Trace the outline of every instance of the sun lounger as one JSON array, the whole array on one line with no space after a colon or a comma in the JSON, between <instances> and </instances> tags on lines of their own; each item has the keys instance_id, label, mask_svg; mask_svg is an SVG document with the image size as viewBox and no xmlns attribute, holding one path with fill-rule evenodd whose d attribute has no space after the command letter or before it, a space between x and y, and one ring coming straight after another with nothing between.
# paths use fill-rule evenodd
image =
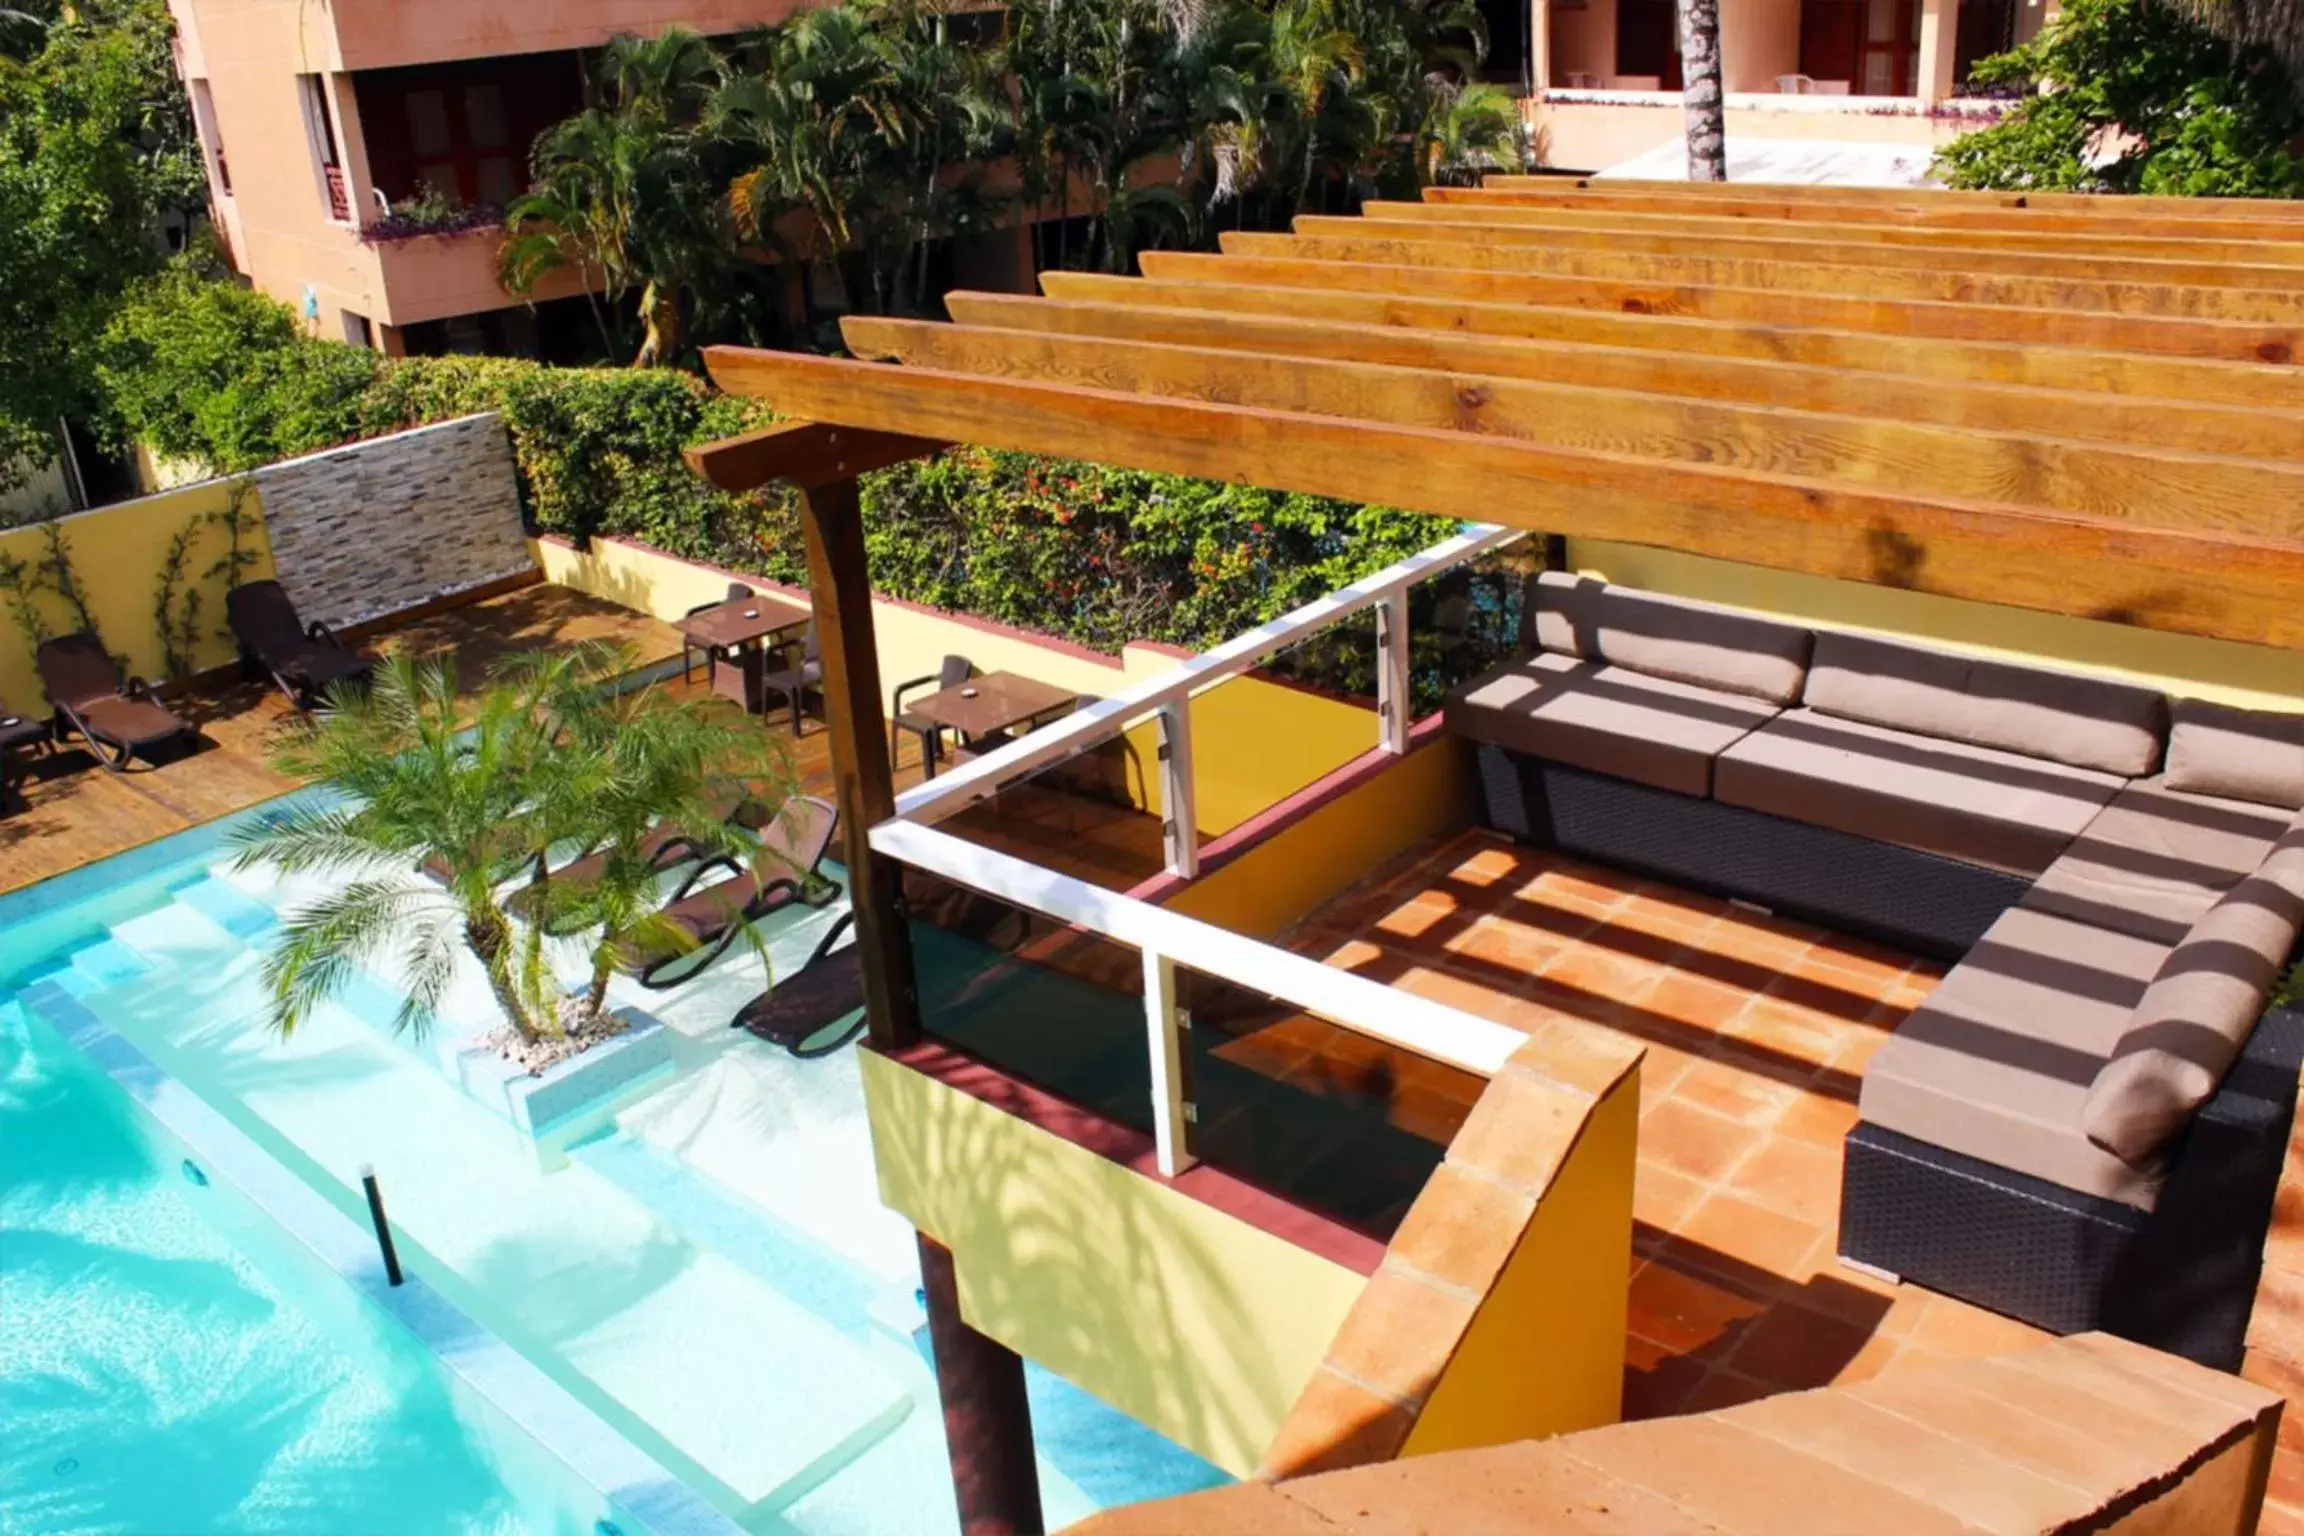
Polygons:
<instances>
[{"instance_id":1,"label":"sun lounger","mask_svg":"<svg viewBox=\"0 0 2304 1536\"><path fill-rule=\"evenodd\" d=\"M95 634L85 631L41 642L35 654L35 665L48 699L57 712L59 736L67 728L81 735L107 770L121 773L136 755L153 763L152 750L164 744L189 742L198 736L194 728L154 700L150 684L140 677L126 677Z\"/></svg>"},{"instance_id":2,"label":"sun lounger","mask_svg":"<svg viewBox=\"0 0 2304 1536\"><path fill-rule=\"evenodd\" d=\"M641 843L637 851L650 866L663 871L706 856L689 829L668 824L658 825ZM719 823L758 831L769 819L762 802L741 791L732 790L713 798L712 808ZM580 887L596 881L609 864L607 851L593 851L550 873L550 883L564 887ZM533 883L514 893L505 906L510 915L523 920L531 920L539 897ZM554 923L546 930L559 937L574 929Z\"/></svg>"},{"instance_id":3,"label":"sun lounger","mask_svg":"<svg viewBox=\"0 0 2304 1536\"><path fill-rule=\"evenodd\" d=\"M364 687L373 677L373 664L347 647L320 621L303 624L291 599L276 580L260 580L233 588L226 596L227 620L241 651L244 669L262 669L300 711L324 704L328 695L339 687Z\"/></svg>"},{"instance_id":4,"label":"sun lounger","mask_svg":"<svg viewBox=\"0 0 2304 1536\"><path fill-rule=\"evenodd\" d=\"M788 801L762 835L761 846L749 866L724 881L699 889L698 882L709 872L731 868L734 861L723 859L704 863L682 883L660 916L686 933L692 944L682 947L627 945L621 963L644 987L663 988L685 981L710 966L748 924L796 904L821 905L837 897L837 887L813 891L817 867L830 845L838 821L835 806L815 797L797 796Z\"/></svg>"},{"instance_id":5,"label":"sun lounger","mask_svg":"<svg viewBox=\"0 0 2304 1536\"><path fill-rule=\"evenodd\" d=\"M835 951L834 947L851 927L853 913L843 913L830 927L805 964L742 1007L730 1024L784 1049L797 1058L810 1059L831 1054L855 1039L866 1026L860 954L853 944Z\"/></svg>"}]
</instances>

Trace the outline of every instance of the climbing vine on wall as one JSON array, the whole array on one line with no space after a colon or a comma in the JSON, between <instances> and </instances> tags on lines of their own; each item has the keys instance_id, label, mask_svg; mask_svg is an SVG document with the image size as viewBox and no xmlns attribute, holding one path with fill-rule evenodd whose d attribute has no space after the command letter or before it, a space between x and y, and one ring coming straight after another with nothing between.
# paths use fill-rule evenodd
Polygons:
<instances>
[{"instance_id":1,"label":"climbing vine on wall","mask_svg":"<svg viewBox=\"0 0 2304 1536\"><path fill-rule=\"evenodd\" d=\"M197 667L207 589L228 593L260 559L246 539L255 522L250 506L254 482L242 478L228 486L223 508L193 515L174 535L162 559L156 583L154 620L166 677L173 679L189 676ZM224 551L194 580L187 578L193 550L210 527L223 530L226 542ZM214 631L215 638L230 639L228 624Z\"/></svg>"}]
</instances>

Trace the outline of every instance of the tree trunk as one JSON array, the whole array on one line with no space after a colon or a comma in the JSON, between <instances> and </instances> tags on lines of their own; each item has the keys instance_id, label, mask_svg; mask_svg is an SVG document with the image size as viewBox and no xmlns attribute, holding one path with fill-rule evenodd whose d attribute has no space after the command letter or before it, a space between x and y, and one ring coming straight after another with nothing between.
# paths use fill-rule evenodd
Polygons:
<instances>
[{"instance_id":1,"label":"tree trunk","mask_svg":"<svg viewBox=\"0 0 2304 1536\"><path fill-rule=\"evenodd\" d=\"M614 967L614 949L604 936L601 944L594 957L591 980L586 993L584 1017L587 1022L596 1021L604 1012L607 993Z\"/></svg>"},{"instance_id":2,"label":"tree trunk","mask_svg":"<svg viewBox=\"0 0 2304 1536\"><path fill-rule=\"evenodd\" d=\"M512 938L509 926L499 912L489 908L467 911L465 923L466 943L482 963L494 998L507 1020L523 1040L532 1043L539 1038L536 1025L513 983L510 965Z\"/></svg>"},{"instance_id":3,"label":"tree trunk","mask_svg":"<svg viewBox=\"0 0 2304 1536\"><path fill-rule=\"evenodd\" d=\"M1679 0L1681 27L1684 112L1688 157L1688 178L1692 181L1723 181L1727 180L1724 111L1718 0Z\"/></svg>"},{"instance_id":4,"label":"tree trunk","mask_svg":"<svg viewBox=\"0 0 2304 1536\"><path fill-rule=\"evenodd\" d=\"M669 290L653 280L644 287L641 300L644 329L643 343L635 360L635 367L668 366L675 364L684 342L684 328L680 317L677 287Z\"/></svg>"}]
</instances>

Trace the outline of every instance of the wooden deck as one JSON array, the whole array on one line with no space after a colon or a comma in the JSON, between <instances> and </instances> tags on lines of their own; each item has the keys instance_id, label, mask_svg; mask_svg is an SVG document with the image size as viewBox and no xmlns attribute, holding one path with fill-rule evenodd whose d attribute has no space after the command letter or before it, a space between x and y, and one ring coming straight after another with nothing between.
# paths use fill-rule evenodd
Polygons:
<instances>
[{"instance_id":1,"label":"wooden deck","mask_svg":"<svg viewBox=\"0 0 2304 1536\"><path fill-rule=\"evenodd\" d=\"M197 687L169 702L202 734L199 749L156 768L139 767L125 776L106 773L78 743L40 758L18 804L0 814L0 892L11 891L246 808L299 787L299 781L276 771L268 762L275 742L298 718L273 688L235 681L225 686ZM498 660L516 652L609 641L629 646L639 666L678 655L680 637L668 624L566 587L538 584L472 603L354 632L353 638L370 652L452 659L462 688L475 691Z\"/></svg>"}]
</instances>

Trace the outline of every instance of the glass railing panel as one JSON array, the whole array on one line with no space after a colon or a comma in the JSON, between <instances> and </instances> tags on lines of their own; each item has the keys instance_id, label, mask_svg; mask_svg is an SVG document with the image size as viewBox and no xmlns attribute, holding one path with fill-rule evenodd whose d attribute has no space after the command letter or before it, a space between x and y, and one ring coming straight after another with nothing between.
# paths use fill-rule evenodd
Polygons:
<instances>
[{"instance_id":1,"label":"glass railing panel","mask_svg":"<svg viewBox=\"0 0 2304 1536\"><path fill-rule=\"evenodd\" d=\"M1483 554L1408 588L1411 719L1421 719L1439 710L1451 690L1521 652L1520 633L1526 583L1542 565L1542 540L1529 538Z\"/></svg>"},{"instance_id":2,"label":"glass railing panel","mask_svg":"<svg viewBox=\"0 0 2304 1536\"><path fill-rule=\"evenodd\" d=\"M1374 690L1374 620L1363 615L1343 620L1278 651L1259 667L1195 696L1192 706L1194 784L1200 830L1205 839L1226 833L1377 747L1381 735Z\"/></svg>"},{"instance_id":3,"label":"glass railing panel","mask_svg":"<svg viewBox=\"0 0 2304 1536\"><path fill-rule=\"evenodd\" d=\"M1153 1128L1141 953L1127 945L909 867L903 877L923 1030L929 1035L1092 1112L1148 1133Z\"/></svg>"},{"instance_id":4,"label":"glass railing panel","mask_svg":"<svg viewBox=\"0 0 2304 1536\"><path fill-rule=\"evenodd\" d=\"M1267 994L1179 965L1178 1005L1189 1029L1188 1097L1194 1108L1193 1152L1201 1161L1378 1239L1388 1239L1439 1162L1485 1084L1482 1078L1369 1038Z\"/></svg>"},{"instance_id":5,"label":"glass railing panel","mask_svg":"<svg viewBox=\"0 0 2304 1536\"><path fill-rule=\"evenodd\" d=\"M961 808L937 823L942 829L981 845L1110 890L1128 890L1167 869L1159 793L1158 734L1150 718L1130 729L1005 784L994 795Z\"/></svg>"}]
</instances>

